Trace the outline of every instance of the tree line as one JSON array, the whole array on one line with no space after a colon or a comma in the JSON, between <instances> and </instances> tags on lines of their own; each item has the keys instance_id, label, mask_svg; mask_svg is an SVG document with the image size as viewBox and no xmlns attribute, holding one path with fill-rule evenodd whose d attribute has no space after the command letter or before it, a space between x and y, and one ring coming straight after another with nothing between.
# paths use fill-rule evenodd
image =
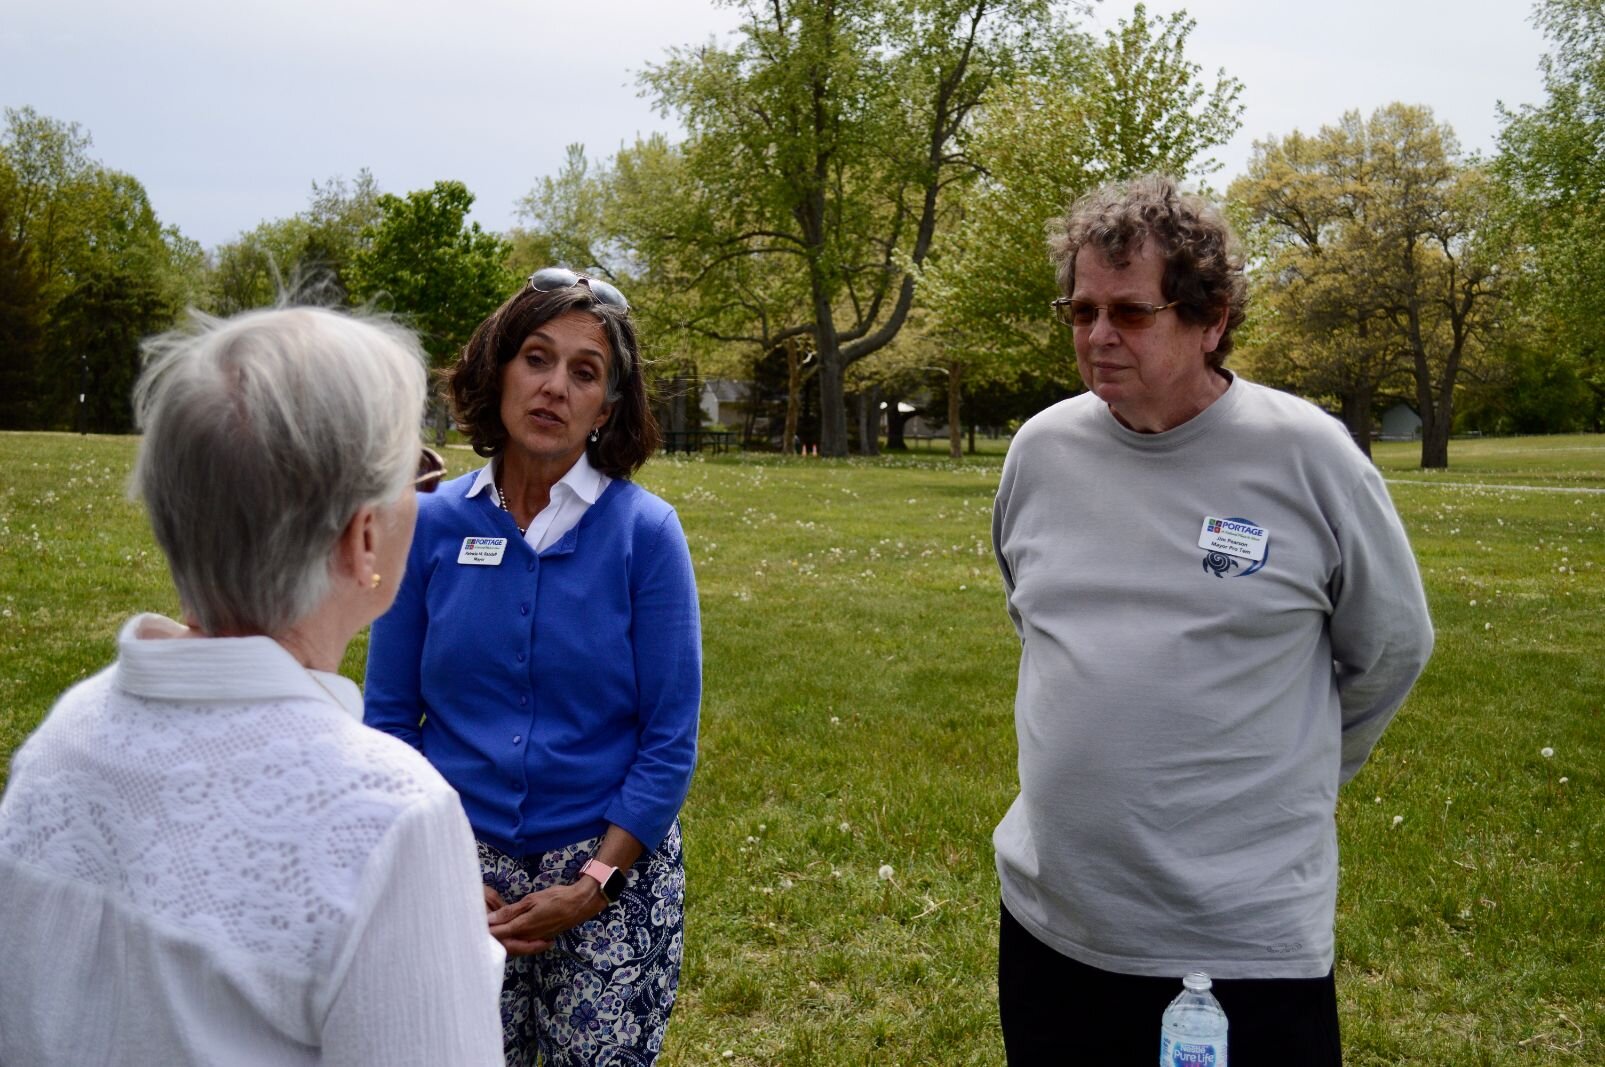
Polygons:
<instances>
[{"instance_id":1,"label":"tree line","mask_svg":"<svg viewBox=\"0 0 1605 1067\"><path fill-rule=\"evenodd\" d=\"M558 173L536 180L510 233L489 233L467 219L474 196L454 180L398 196L381 192L371 173L313 184L307 208L206 251L157 219L139 182L90 158L87 132L24 108L8 111L0 152L0 427L127 431L138 338L171 325L187 306L222 315L295 297L392 309L417 329L437 364L451 358L477 323L533 268L559 263L609 279L631 295L660 381L719 377L770 383L787 398L782 444L807 435L825 456L877 450L881 408L897 423L901 400L922 397L948 422L955 456L962 422L1008 422L1078 388L1069 336L1048 314L1055 284L1044 254L1044 226L1076 196L1105 181L1163 170L1207 188L1217 150L1239 130L1241 82L1187 58L1188 16L1152 17L1141 4L1101 35L1079 28L1072 8L1042 0L742 0L743 23L728 42L674 48L640 77L643 88L687 132L682 140L646 136L599 161L574 144ZM1605 279L1599 235L1605 205L1605 17L1591 0L1539 0L1533 15L1552 47L1542 61L1547 100L1503 113L1499 150L1491 160L1467 154L1427 107L1399 104L1261 142L1225 199L1248 248L1253 307L1234 367L1327 405L1367 448L1379 406L1405 399L1422 418L1422 465L1446 466L1450 432L1600 430L1605 422L1605 362L1595 308Z\"/></svg>"}]
</instances>

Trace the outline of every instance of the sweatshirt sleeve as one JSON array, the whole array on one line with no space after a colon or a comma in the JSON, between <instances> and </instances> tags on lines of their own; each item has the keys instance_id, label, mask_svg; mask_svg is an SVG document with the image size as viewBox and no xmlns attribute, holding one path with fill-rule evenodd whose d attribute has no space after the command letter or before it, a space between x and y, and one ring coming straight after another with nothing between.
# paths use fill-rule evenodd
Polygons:
<instances>
[{"instance_id":1,"label":"sweatshirt sleeve","mask_svg":"<svg viewBox=\"0 0 1605 1067\"><path fill-rule=\"evenodd\" d=\"M608 822L623 828L649 849L655 848L672 825L687 794L696 757L702 682L699 606L689 549L677 516L670 509L657 526L651 546L631 584L631 625L638 694L639 733L636 757L605 815Z\"/></svg>"},{"instance_id":2,"label":"sweatshirt sleeve","mask_svg":"<svg viewBox=\"0 0 1605 1067\"><path fill-rule=\"evenodd\" d=\"M1411 546L1379 473L1368 463L1353 491L1347 517L1336 531L1341 562L1334 588L1330 630L1334 667L1341 706L1341 781L1346 782L1356 774L1426 665L1435 641L1426 599Z\"/></svg>"},{"instance_id":3,"label":"sweatshirt sleeve","mask_svg":"<svg viewBox=\"0 0 1605 1067\"><path fill-rule=\"evenodd\" d=\"M991 533L995 559L998 565L1004 589L1006 609L1017 636L1023 640L1022 619L1013 602L1015 583L1012 569L1005 555L1003 547L1004 531L1008 506L1016 474L1017 451L1012 445L1006 457L998 491L994 499L991 524Z\"/></svg>"},{"instance_id":4,"label":"sweatshirt sleeve","mask_svg":"<svg viewBox=\"0 0 1605 1067\"><path fill-rule=\"evenodd\" d=\"M365 872L349 939L336 959L323 1026L322 1062L330 1067L466 1065L502 1064L502 1033L498 1007L505 955L488 930L473 838L455 794L444 788L403 811L378 847Z\"/></svg>"}]
</instances>

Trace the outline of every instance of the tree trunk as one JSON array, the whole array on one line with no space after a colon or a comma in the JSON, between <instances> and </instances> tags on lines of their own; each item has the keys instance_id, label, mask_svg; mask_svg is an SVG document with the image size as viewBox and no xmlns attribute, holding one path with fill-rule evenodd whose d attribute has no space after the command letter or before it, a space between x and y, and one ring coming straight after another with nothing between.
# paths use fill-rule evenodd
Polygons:
<instances>
[{"instance_id":1,"label":"tree trunk","mask_svg":"<svg viewBox=\"0 0 1605 1067\"><path fill-rule=\"evenodd\" d=\"M1342 420L1345 426L1364 455L1371 457L1371 396L1369 390L1362 387L1342 396Z\"/></svg>"},{"instance_id":2,"label":"tree trunk","mask_svg":"<svg viewBox=\"0 0 1605 1067\"><path fill-rule=\"evenodd\" d=\"M1429 433L1424 422L1421 455L1421 468L1426 469L1448 469L1448 459L1449 423L1443 420L1435 420Z\"/></svg>"},{"instance_id":3,"label":"tree trunk","mask_svg":"<svg viewBox=\"0 0 1605 1067\"><path fill-rule=\"evenodd\" d=\"M788 381L787 401L785 423L781 445L781 451L788 454L802 451L797 437L799 413L801 402L801 355L797 339L793 337L784 342L787 361Z\"/></svg>"},{"instance_id":4,"label":"tree trunk","mask_svg":"<svg viewBox=\"0 0 1605 1067\"><path fill-rule=\"evenodd\" d=\"M880 454L879 440L880 426L880 385L874 385L861 395L863 402L863 421L864 431L861 435L860 444L861 455L875 456Z\"/></svg>"},{"instance_id":5,"label":"tree trunk","mask_svg":"<svg viewBox=\"0 0 1605 1067\"><path fill-rule=\"evenodd\" d=\"M438 448L445 445L450 424L449 409L445 402L437 398L431 402L431 414L434 427L434 443Z\"/></svg>"},{"instance_id":6,"label":"tree trunk","mask_svg":"<svg viewBox=\"0 0 1605 1067\"><path fill-rule=\"evenodd\" d=\"M825 457L845 457L849 454L844 385L844 368L839 350L832 335L828 352L822 349L819 358L820 413L819 454Z\"/></svg>"},{"instance_id":7,"label":"tree trunk","mask_svg":"<svg viewBox=\"0 0 1605 1067\"><path fill-rule=\"evenodd\" d=\"M858 454L863 455L876 455L876 428L872 419L869 389L864 389L854 394L854 410L859 443Z\"/></svg>"},{"instance_id":8,"label":"tree trunk","mask_svg":"<svg viewBox=\"0 0 1605 1067\"><path fill-rule=\"evenodd\" d=\"M949 433L950 458L957 460L962 458L962 428L960 422L960 396L963 365L957 361L950 361L947 366L948 374L947 417Z\"/></svg>"},{"instance_id":9,"label":"tree trunk","mask_svg":"<svg viewBox=\"0 0 1605 1067\"><path fill-rule=\"evenodd\" d=\"M904 435L905 425L913 416L914 412L904 413L899 410L899 400L894 396L887 404L887 436L886 451L908 451Z\"/></svg>"},{"instance_id":10,"label":"tree trunk","mask_svg":"<svg viewBox=\"0 0 1605 1067\"><path fill-rule=\"evenodd\" d=\"M689 388L689 380L682 376L676 375L670 380L668 403L668 429L675 433L684 433L687 428L686 394Z\"/></svg>"}]
</instances>

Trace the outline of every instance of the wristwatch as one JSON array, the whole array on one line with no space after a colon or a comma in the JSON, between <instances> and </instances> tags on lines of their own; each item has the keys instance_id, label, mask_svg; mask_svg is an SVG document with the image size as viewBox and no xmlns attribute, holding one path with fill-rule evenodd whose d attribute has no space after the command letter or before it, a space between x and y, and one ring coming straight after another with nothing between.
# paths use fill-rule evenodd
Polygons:
<instances>
[{"instance_id":1,"label":"wristwatch","mask_svg":"<svg viewBox=\"0 0 1605 1067\"><path fill-rule=\"evenodd\" d=\"M590 858L581 869L580 874L590 877L596 881L604 898L610 905L617 902L626 885L626 876L624 872L615 867L610 866L595 858Z\"/></svg>"}]
</instances>

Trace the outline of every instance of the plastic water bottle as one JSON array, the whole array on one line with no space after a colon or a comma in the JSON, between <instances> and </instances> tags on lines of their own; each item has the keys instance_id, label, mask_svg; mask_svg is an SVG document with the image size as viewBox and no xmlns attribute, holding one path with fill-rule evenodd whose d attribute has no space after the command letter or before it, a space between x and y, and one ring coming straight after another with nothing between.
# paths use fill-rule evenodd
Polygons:
<instances>
[{"instance_id":1,"label":"plastic water bottle","mask_svg":"<svg viewBox=\"0 0 1605 1067\"><path fill-rule=\"evenodd\" d=\"M1227 1018L1219 1003L1210 991L1212 984L1208 974L1193 971L1183 978L1184 991L1172 1001L1163 1014L1159 1062L1162 1067L1227 1067Z\"/></svg>"}]
</instances>

